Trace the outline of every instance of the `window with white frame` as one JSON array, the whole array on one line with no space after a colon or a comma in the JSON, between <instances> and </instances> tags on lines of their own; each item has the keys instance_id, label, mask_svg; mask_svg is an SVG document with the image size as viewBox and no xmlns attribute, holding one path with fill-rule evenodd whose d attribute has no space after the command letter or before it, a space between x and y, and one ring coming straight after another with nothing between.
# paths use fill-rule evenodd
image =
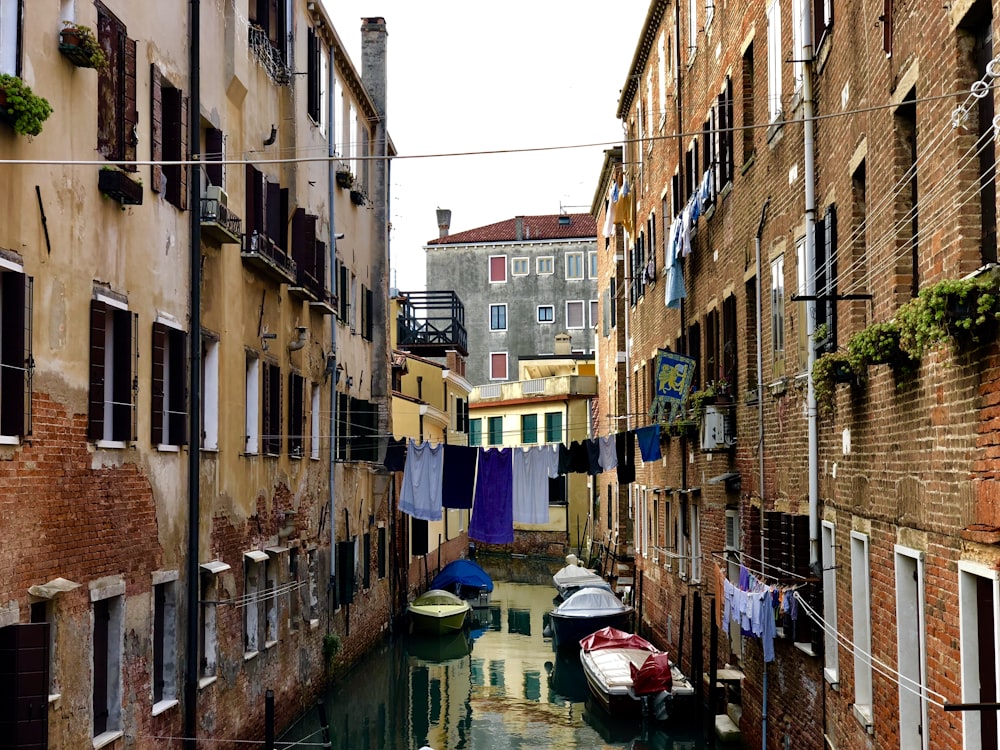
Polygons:
<instances>
[{"instance_id":1,"label":"window with white frame","mask_svg":"<svg viewBox=\"0 0 1000 750\"><path fill-rule=\"evenodd\" d=\"M866 534L851 531L851 561L852 607L854 654L854 682L855 692L853 706L855 717L867 730L873 726L873 716L872 705L873 695L871 649L872 644L870 576L869 538Z\"/></svg>"},{"instance_id":2,"label":"window with white frame","mask_svg":"<svg viewBox=\"0 0 1000 750\"><path fill-rule=\"evenodd\" d=\"M924 576L923 553L918 550L896 545L894 550L895 556L895 580L897 635L897 661L900 680L898 693L899 697L899 739L900 747L928 750L927 737L928 703L926 694L922 689L927 683L926 630L926 616L924 604Z\"/></svg>"},{"instance_id":3,"label":"window with white frame","mask_svg":"<svg viewBox=\"0 0 1000 750\"><path fill-rule=\"evenodd\" d=\"M17 443L21 437L30 434L31 414L31 391L33 278L25 275L21 265L0 257L0 341L0 443Z\"/></svg>"},{"instance_id":4,"label":"window with white frame","mask_svg":"<svg viewBox=\"0 0 1000 750\"><path fill-rule=\"evenodd\" d=\"M153 445L163 447L187 445L187 334L172 321L159 319L153 323L152 334L151 425Z\"/></svg>"},{"instance_id":5,"label":"window with white frame","mask_svg":"<svg viewBox=\"0 0 1000 750\"><path fill-rule=\"evenodd\" d=\"M541 275L550 275L553 273L554 265L554 260L553 256L544 256L536 258L536 274Z\"/></svg>"},{"instance_id":6,"label":"window with white frame","mask_svg":"<svg viewBox=\"0 0 1000 750\"><path fill-rule=\"evenodd\" d=\"M264 593L265 647L269 648L277 644L280 636L279 625L279 604L278 593L279 589L286 588L287 578L285 574L287 547L272 547L267 549L268 558L264 563L265 589Z\"/></svg>"},{"instance_id":7,"label":"window with white frame","mask_svg":"<svg viewBox=\"0 0 1000 750\"><path fill-rule=\"evenodd\" d=\"M584 327L585 318L584 317L584 303L582 300L566 301L566 325L567 329L580 329Z\"/></svg>"},{"instance_id":8,"label":"window with white frame","mask_svg":"<svg viewBox=\"0 0 1000 750\"><path fill-rule=\"evenodd\" d=\"M489 263L488 267L490 283L506 283L507 279L507 257L504 255L498 255L496 256L489 256Z\"/></svg>"},{"instance_id":9,"label":"window with white frame","mask_svg":"<svg viewBox=\"0 0 1000 750\"><path fill-rule=\"evenodd\" d=\"M588 251L587 255L588 269L588 277L591 279L598 279L598 255L597 251Z\"/></svg>"},{"instance_id":10,"label":"window with white frame","mask_svg":"<svg viewBox=\"0 0 1000 750\"><path fill-rule=\"evenodd\" d=\"M554 322L554 306L550 305L542 305L537 307L537 322L542 323L549 323Z\"/></svg>"},{"instance_id":11,"label":"window with white frame","mask_svg":"<svg viewBox=\"0 0 1000 750\"><path fill-rule=\"evenodd\" d=\"M781 116L782 107L781 98L782 59L781 46L781 17L779 0L773 0L767 11L768 28L767 33L768 92L768 101L769 121L773 122Z\"/></svg>"},{"instance_id":12,"label":"window with white frame","mask_svg":"<svg viewBox=\"0 0 1000 750\"><path fill-rule=\"evenodd\" d=\"M839 684L839 657L837 633L836 548L836 527L832 522L823 521L821 528L821 544L823 579L823 618L826 624L824 638L824 674L826 681L836 688Z\"/></svg>"},{"instance_id":13,"label":"window with white frame","mask_svg":"<svg viewBox=\"0 0 1000 750\"><path fill-rule=\"evenodd\" d=\"M89 416L88 437L104 447L124 447L125 442L135 439L135 405L136 391L134 387L138 353L136 331L137 315L127 309L127 304L118 298L98 294L91 300L90 321Z\"/></svg>"},{"instance_id":14,"label":"window with white frame","mask_svg":"<svg viewBox=\"0 0 1000 750\"><path fill-rule=\"evenodd\" d=\"M599 317L599 300L590 300L589 307L589 328L596 328Z\"/></svg>"},{"instance_id":15,"label":"window with white frame","mask_svg":"<svg viewBox=\"0 0 1000 750\"><path fill-rule=\"evenodd\" d=\"M310 458L314 460L320 460L320 420L321 388L319 383L312 383L310 414Z\"/></svg>"},{"instance_id":16,"label":"window with white frame","mask_svg":"<svg viewBox=\"0 0 1000 750\"><path fill-rule=\"evenodd\" d=\"M584 254L581 252L567 252L565 255L565 278L568 280L580 280L584 278Z\"/></svg>"},{"instance_id":17,"label":"window with white frame","mask_svg":"<svg viewBox=\"0 0 1000 750\"><path fill-rule=\"evenodd\" d=\"M508 376L508 356L507 352L490 352L490 380L506 380Z\"/></svg>"},{"instance_id":18,"label":"window with white frame","mask_svg":"<svg viewBox=\"0 0 1000 750\"><path fill-rule=\"evenodd\" d=\"M771 262L771 304L772 352L773 374L777 377L785 374L785 323L784 300L784 271L783 256L779 256Z\"/></svg>"},{"instance_id":19,"label":"window with white frame","mask_svg":"<svg viewBox=\"0 0 1000 750\"><path fill-rule=\"evenodd\" d=\"M664 29L661 33L658 40L658 90L659 120L661 128L665 119L665 115L667 107L666 90L668 64L666 49L666 30Z\"/></svg>"},{"instance_id":20,"label":"window with white frame","mask_svg":"<svg viewBox=\"0 0 1000 750\"><path fill-rule=\"evenodd\" d=\"M259 384L260 360L255 354L247 353L246 359L245 400L245 452L251 455L259 453L260 425L260 388Z\"/></svg>"},{"instance_id":21,"label":"window with white frame","mask_svg":"<svg viewBox=\"0 0 1000 750\"><path fill-rule=\"evenodd\" d=\"M92 706L93 736L96 741L109 740L122 732L122 670L124 623L124 580L120 584L91 590L93 623L92 634Z\"/></svg>"},{"instance_id":22,"label":"window with white frame","mask_svg":"<svg viewBox=\"0 0 1000 750\"><path fill-rule=\"evenodd\" d=\"M692 58L696 52L697 48L698 20L698 0L688 0L688 59Z\"/></svg>"},{"instance_id":23,"label":"window with white frame","mask_svg":"<svg viewBox=\"0 0 1000 750\"><path fill-rule=\"evenodd\" d=\"M43 690L47 692L49 704L61 696L58 683L56 652L56 631L57 623L55 613L56 599L44 599L30 603L30 623L40 625L44 624L48 633L48 643L43 655L38 655L47 665L48 682L43 686L37 686L37 691L40 695Z\"/></svg>"},{"instance_id":24,"label":"window with white frame","mask_svg":"<svg viewBox=\"0 0 1000 750\"><path fill-rule=\"evenodd\" d=\"M958 563L961 670L961 698L964 703L993 702L1000 696L1000 633L997 628L1000 617L1000 571L980 563L960 559ZM988 750L998 746L998 724L996 712L967 711L963 715L963 746L965 750Z\"/></svg>"},{"instance_id":25,"label":"window with white frame","mask_svg":"<svg viewBox=\"0 0 1000 750\"><path fill-rule=\"evenodd\" d=\"M507 304L490 304L490 331L507 331Z\"/></svg>"},{"instance_id":26,"label":"window with white frame","mask_svg":"<svg viewBox=\"0 0 1000 750\"><path fill-rule=\"evenodd\" d=\"M22 0L0 0L0 74L20 75L21 11Z\"/></svg>"},{"instance_id":27,"label":"window with white frame","mask_svg":"<svg viewBox=\"0 0 1000 750\"><path fill-rule=\"evenodd\" d=\"M154 715L178 702L177 681L178 677L177 648L177 571L163 571L153 575L153 649L154 653L152 683L153 711Z\"/></svg>"},{"instance_id":28,"label":"window with white frame","mask_svg":"<svg viewBox=\"0 0 1000 750\"><path fill-rule=\"evenodd\" d=\"M690 561L691 581L694 582L700 581L701 575L700 517L699 508L697 503L689 502L690 526Z\"/></svg>"},{"instance_id":29,"label":"window with white frame","mask_svg":"<svg viewBox=\"0 0 1000 750\"><path fill-rule=\"evenodd\" d=\"M200 581L201 593L199 617L199 687L204 687L214 682L217 676L219 650L218 645L217 610L221 589L218 576L223 572L230 570L230 566L222 561L215 560L200 565Z\"/></svg>"},{"instance_id":30,"label":"window with white frame","mask_svg":"<svg viewBox=\"0 0 1000 750\"><path fill-rule=\"evenodd\" d=\"M675 532L676 548L678 564L678 574L682 579L686 579L687 573L687 556L689 553L690 542L688 532L687 507L685 501L681 499L678 512L675 518Z\"/></svg>"},{"instance_id":31,"label":"window with white frame","mask_svg":"<svg viewBox=\"0 0 1000 750\"><path fill-rule=\"evenodd\" d=\"M802 23L802 13L800 3L796 0L791 3L792 19L792 49L791 56L793 60L793 92L800 93L803 84L804 66L802 46L802 38L803 34Z\"/></svg>"},{"instance_id":32,"label":"window with white frame","mask_svg":"<svg viewBox=\"0 0 1000 750\"><path fill-rule=\"evenodd\" d=\"M219 339L212 337L202 336L202 347L201 377L202 385L201 414L202 429L201 446L204 450L213 451L218 450L219 427Z\"/></svg>"},{"instance_id":33,"label":"window with white frame","mask_svg":"<svg viewBox=\"0 0 1000 750\"><path fill-rule=\"evenodd\" d=\"M257 550L244 552L244 596L243 600L244 650L244 659L254 658L263 647L263 640L261 631L265 621L263 611L265 598L266 574L265 565L268 559L267 553Z\"/></svg>"},{"instance_id":34,"label":"window with white frame","mask_svg":"<svg viewBox=\"0 0 1000 750\"><path fill-rule=\"evenodd\" d=\"M308 549L307 555L308 567L308 597L305 615L309 621L311 629L319 626L318 570L318 551L316 548Z\"/></svg>"},{"instance_id":35,"label":"window with white frame","mask_svg":"<svg viewBox=\"0 0 1000 750\"><path fill-rule=\"evenodd\" d=\"M511 266L511 272L512 276L521 276L528 275L530 268L530 260L526 257L517 257L512 259Z\"/></svg>"}]
</instances>

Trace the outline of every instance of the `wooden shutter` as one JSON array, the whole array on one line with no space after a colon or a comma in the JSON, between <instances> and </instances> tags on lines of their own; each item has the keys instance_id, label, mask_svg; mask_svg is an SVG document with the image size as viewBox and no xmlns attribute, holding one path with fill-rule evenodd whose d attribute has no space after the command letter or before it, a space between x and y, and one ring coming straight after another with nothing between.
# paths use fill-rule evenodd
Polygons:
<instances>
[{"instance_id":1,"label":"wooden shutter","mask_svg":"<svg viewBox=\"0 0 1000 750\"><path fill-rule=\"evenodd\" d=\"M368 589L371 585L371 532L363 534L363 552L362 556L363 574L363 588Z\"/></svg>"},{"instance_id":2,"label":"wooden shutter","mask_svg":"<svg viewBox=\"0 0 1000 750\"><path fill-rule=\"evenodd\" d=\"M263 228L259 213L263 208L263 190L261 174L253 165L247 164L245 170L245 184L246 215L244 219L247 238L251 236L254 231L261 232Z\"/></svg>"},{"instance_id":3,"label":"wooden shutter","mask_svg":"<svg viewBox=\"0 0 1000 750\"><path fill-rule=\"evenodd\" d=\"M213 185L219 186L223 185L223 166L222 161L224 157L224 132L215 128L207 128L205 137L204 170L209 182Z\"/></svg>"},{"instance_id":4,"label":"wooden shutter","mask_svg":"<svg viewBox=\"0 0 1000 750\"><path fill-rule=\"evenodd\" d=\"M121 23L101 2L96 2L97 12L97 36L107 59L107 66L98 72L98 100L97 104L98 126L98 151L107 158L116 160L122 158L121 134L122 124L119 118L119 95L124 85L122 80L124 60L124 52L122 41L124 30Z\"/></svg>"},{"instance_id":5,"label":"wooden shutter","mask_svg":"<svg viewBox=\"0 0 1000 750\"><path fill-rule=\"evenodd\" d=\"M891 55L892 51L893 31L893 0L883 0L883 10L881 19L882 23L883 50L887 55Z\"/></svg>"},{"instance_id":6,"label":"wooden shutter","mask_svg":"<svg viewBox=\"0 0 1000 750\"><path fill-rule=\"evenodd\" d=\"M336 569L339 582L340 604L351 604L354 598L355 578L354 550L355 546L354 541L342 541L337 543L337 565Z\"/></svg>"},{"instance_id":7,"label":"wooden shutter","mask_svg":"<svg viewBox=\"0 0 1000 750\"><path fill-rule=\"evenodd\" d=\"M49 747L47 727L48 708L50 636L48 622L36 622L11 625L0 629L0 682L4 687L4 698L0 703L0 737L4 738L4 746L24 750L45 750Z\"/></svg>"},{"instance_id":8,"label":"wooden shutter","mask_svg":"<svg viewBox=\"0 0 1000 750\"><path fill-rule=\"evenodd\" d=\"M280 369L279 365L271 363L264 363L263 370L264 399L263 406L264 452L270 455L276 455L280 453L281 445L281 390Z\"/></svg>"},{"instance_id":9,"label":"wooden shutter","mask_svg":"<svg viewBox=\"0 0 1000 750\"><path fill-rule=\"evenodd\" d=\"M320 83L319 79L320 67L319 61L320 51L319 39L311 26L307 31L307 114L316 122L320 122Z\"/></svg>"},{"instance_id":10,"label":"wooden shutter","mask_svg":"<svg viewBox=\"0 0 1000 750\"><path fill-rule=\"evenodd\" d=\"M281 213L280 208L281 188L279 183L267 180L264 187L265 193L265 200L264 233L273 241L277 243L280 235Z\"/></svg>"},{"instance_id":11,"label":"wooden shutter","mask_svg":"<svg viewBox=\"0 0 1000 750\"><path fill-rule=\"evenodd\" d=\"M103 438L104 428L104 396L105 358L107 327L107 307L105 303L96 299L91 301L90 326L89 406L88 439L99 440Z\"/></svg>"},{"instance_id":12,"label":"wooden shutter","mask_svg":"<svg viewBox=\"0 0 1000 750\"><path fill-rule=\"evenodd\" d=\"M25 376L29 354L26 348L25 305L26 287L25 276L18 272L8 271L0 274L0 300L2 304L3 327L0 331L0 393L5 394L0 404L0 434L7 436L21 436L24 432L25 401L23 394L26 387Z\"/></svg>"},{"instance_id":13,"label":"wooden shutter","mask_svg":"<svg viewBox=\"0 0 1000 750\"><path fill-rule=\"evenodd\" d=\"M137 131L138 122L136 72L137 57L136 40L124 36L125 30L123 25L122 30L124 42L123 96L121 101L123 129L122 137L123 147L123 156L126 161L136 161L136 147L138 142ZM123 168L132 172L137 171L137 167L133 165L127 165Z\"/></svg>"},{"instance_id":14,"label":"wooden shutter","mask_svg":"<svg viewBox=\"0 0 1000 750\"><path fill-rule=\"evenodd\" d=\"M151 397L152 412L151 417L151 441L154 446L166 442L164 438L164 406L167 345L167 328L162 323L154 322L152 330L152 358Z\"/></svg>"},{"instance_id":15,"label":"wooden shutter","mask_svg":"<svg viewBox=\"0 0 1000 750\"><path fill-rule=\"evenodd\" d=\"M373 337L374 324L373 317L374 297L373 290L369 289L364 289L365 301L365 308L367 313L364 328L364 336L367 340L372 341Z\"/></svg>"},{"instance_id":16,"label":"wooden shutter","mask_svg":"<svg viewBox=\"0 0 1000 750\"><path fill-rule=\"evenodd\" d=\"M93 602L94 623L93 628L93 676L92 685L93 729L95 736L108 730L109 707L108 702L108 648L110 612L108 599L104 599Z\"/></svg>"},{"instance_id":17,"label":"wooden shutter","mask_svg":"<svg viewBox=\"0 0 1000 750\"><path fill-rule=\"evenodd\" d=\"M377 531L378 536L377 538L378 578L385 578L387 574L387 532L385 526L380 526Z\"/></svg>"},{"instance_id":18,"label":"wooden shutter","mask_svg":"<svg viewBox=\"0 0 1000 750\"><path fill-rule=\"evenodd\" d=\"M278 217L277 234L270 236L278 245L281 250L287 254L289 247L288 237L289 221L288 222L290 201L289 198L289 188L279 188L278 193Z\"/></svg>"},{"instance_id":19,"label":"wooden shutter","mask_svg":"<svg viewBox=\"0 0 1000 750\"><path fill-rule=\"evenodd\" d=\"M134 440L134 418L133 420L135 390L133 386L135 373L133 367L137 358L136 341L133 328L135 315L127 310L114 309L113 314L112 373L109 374L112 379L112 440Z\"/></svg>"},{"instance_id":20,"label":"wooden shutter","mask_svg":"<svg viewBox=\"0 0 1000 750\"><path fill-rule=\"evenodd\" d=\"M168 333L170 342L168 365L170 377L169 406L168 418L169 422L169 440L172 445L188 445L187 395L188 349L188 336L186 332L172 329Z\"/></svg>"},{"instance_id":21,"label":"wooden shutter","mask_svg":"<svg viewBox=\"0 0 1000 750\"><path fill-rule=\"evenodd\" d=\"M329 290L327 285L326 270L326 253L327 251L325 243L317 240L315 243L315 262L314 269L315 275L319 288L325 292Z\"/></svg>"},{"instance_id":22,"label":"wooden shutter","mask_svg":"<svg viewBox=\"0 0 1000 750\"><path fill-rule=\"evenodd\" d=\"M303 456L303 404L304 378L293 371L289 376L289 417L288 421L289 431L289 455L299 457Z\"/></svg>"},{"instance_id":23,"label":"wooden shutter","mask_svg":"<svg viewBox=\"0 0 1000 750\"><path fill-rule=\"evenodd\" d=\"M163 160L163 112L162 89L162 75L156 64L151 64L150 69L151 112L150 119L151 160L157 162ZM151 189L158 194L163 190L163 167L159 164L153 163L151 167Z\"/></svg>"},{"instance_id":24,"label":"wooden shutter","mask_svg":"<svg viewBox=\"0 0 1000 750\"><path fill-rule=\"evenodd\" d=\"M187 160L190 156L188 149L189 98L185 96L180 98L179 122L179 160ZM186 165L178 165L177 174L179 185L179 195L176 205L182 211L187 210L189 205L189 178L190 168Z\"/></svg>"}]
</instances>

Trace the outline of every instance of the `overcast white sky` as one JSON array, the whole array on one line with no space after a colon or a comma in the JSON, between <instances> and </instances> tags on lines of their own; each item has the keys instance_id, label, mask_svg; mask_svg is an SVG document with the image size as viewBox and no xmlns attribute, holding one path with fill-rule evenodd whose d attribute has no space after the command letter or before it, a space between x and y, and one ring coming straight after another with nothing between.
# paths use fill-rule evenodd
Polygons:
<instances>
[{"instance_id":1,"label":"overcast white sky","mask_svg":"<svg viewBox=\"0 0 1000 750\"><path fill-rule=\"evenodd\" d=\"M621 123L615 118L619 93L625 82L649 0L614 2L591 0L507 0L501 4L463 0L323 0L336 28L359 72L361 17L384 16L388 31L388 130L400 156L606 143L598 147L519 154L461 156L393 161L391 176L391 285L405 291L425 288L424 243L438 236L435 211L438 207L452 209L452 233L523 215L589 211L606 148L622 139Z\"/></svg>"}]
</instances>

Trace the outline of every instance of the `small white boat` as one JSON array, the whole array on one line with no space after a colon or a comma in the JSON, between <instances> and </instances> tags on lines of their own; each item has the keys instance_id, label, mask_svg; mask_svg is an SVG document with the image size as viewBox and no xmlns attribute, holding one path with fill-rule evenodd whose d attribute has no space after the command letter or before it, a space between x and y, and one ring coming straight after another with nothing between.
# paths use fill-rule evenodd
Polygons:
<instances>
[{"instance_id":1,"label":"small white boat","mask_svg":"<svg viewBox=\"0 0 1000 750\"><path fill-rule=\"evenodd\" d=\"M585 587L602 588L611 591L611 585L596 572L576 564L568 564L553 575L553 582L557 590L559 598L564 600L580 589Z\"/></svg>"},{"instance_id":2,"label":"small white boat","mask_svg":"<svg viewBox=\"0 0 1000 750\"><path fill-rule=\"evenodd\" d=\"M471 608L470 603L447 591L431 589L415 599L408 608L414 631L432 635L438 635L461 630Z\"/></svg>"},{"instance_id":3,"label":"small white boat","mask_svg":"<svg viewBox=\"0 0 1000 750\"><path fill-rule=\"evenodd\" d=\"M630 629L635 608L624 604L612 591L602 588L584 587L573 594L549 613L549 621L555 646L559 648L579 648L580 639L605 627L612 627L623 630Z\"/></svg>"}]
</instances>

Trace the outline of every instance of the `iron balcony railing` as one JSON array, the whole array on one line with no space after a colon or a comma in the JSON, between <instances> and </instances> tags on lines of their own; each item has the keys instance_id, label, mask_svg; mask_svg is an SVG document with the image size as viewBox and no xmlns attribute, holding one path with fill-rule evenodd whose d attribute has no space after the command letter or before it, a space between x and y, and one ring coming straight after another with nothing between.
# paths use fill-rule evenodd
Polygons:
<instances>
[{"instance_id":1,"label":"iron balcony railing","mask_svg":"<svg viewBox=\"0 0 1000 750\"><path fill-rule=\"evenodd\" d=\"M242 234L242 220L225 205L215 198L201 198L200 202L201 220L203 224L211 223L219 226L235 238L239 238Z\"/></svg>"},{"instance_id":2,"label":"iron balcony railing","mask_svg":"<svg viewBox=\"0 0 1000 750\"><path fill-rule=\"evenodd\" d=\"M244 243L242 255L249 260L260 260L267 266L290 282L294 282L297 278L297 263L289 256L268 237L254 230L250 235L244 235Z\"/></svg>"},{"instance_id":3,"label":"iron balcony railing","mask_svg":"<svg viewBox=\"0 0 1000 750\"><path fill-rule=\"evenodd\" d=\"M397 322L397 339L399 347L418 349L454 348L464 355L468 355L467 342L467 333L464 323L464 306L456 293L449 291L400 292L400 297L404 299Z\"/></svg>"}]
</instances>

